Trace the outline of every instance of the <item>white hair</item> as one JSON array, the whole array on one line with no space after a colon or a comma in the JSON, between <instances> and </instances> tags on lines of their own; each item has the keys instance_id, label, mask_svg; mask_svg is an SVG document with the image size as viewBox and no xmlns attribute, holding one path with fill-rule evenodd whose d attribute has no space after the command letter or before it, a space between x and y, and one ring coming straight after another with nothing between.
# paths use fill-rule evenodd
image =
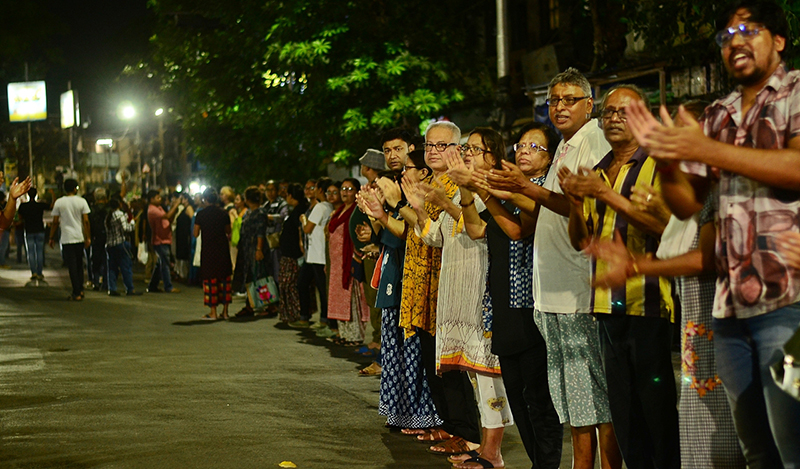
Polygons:
<instances>
[{"instance_id":1,"label":"white hair","mask_svg":"<svg viewBox=\"0 0 800 469\"><path fill-rule=\"evenodd\" d=\"M459 127L455 124L451 122L447 121L436 121L429 124L426 129L424 133L426 137L432 128L443 127L448 129L451 131L452 137L453 142L459 143L461 138L461 131Z\"/></svg>"}]
</instances>

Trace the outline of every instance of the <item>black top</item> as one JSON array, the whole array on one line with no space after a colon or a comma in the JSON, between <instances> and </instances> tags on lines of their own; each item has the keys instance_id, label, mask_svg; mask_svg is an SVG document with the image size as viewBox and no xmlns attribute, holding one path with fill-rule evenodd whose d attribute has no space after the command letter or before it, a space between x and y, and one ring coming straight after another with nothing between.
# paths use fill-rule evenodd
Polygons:
<instances>
[{"instance_id":1,"label":"black top","mask_svg":"<svg viewBox=\"0 0 800 469\"><path fill-rule=\"evenodd\" d=\"M45 211L50 209L50 205L46 203L30 201L20 205L18 212L20 216L25 222L25 233L39 233L45 231L43 220L43 215Z\"/></svg>"},{"instance_id":2,"label":"black top","mask_svg":"<svg viewBox=\"0 0 800 469\"><path fill-rule=\"evenodd\" d=\"M490 258L489 279L493 313L492 332L492 353L502 357L522 352L536 345L537 341L542 340L541 335L534 321L532 308L510 308L509 272L510 268L509 255L509 245L510 239L502 230L487 209L480 213L480 217L487 223L486 234Z\"/></svg>"},{"instance_id":3,"label":"black top","mask_svg":"<svg viewBox=\"0 0 800 469\"><path fill-rule=\"evenodd\" d=\"M226 229L230 224L230 219L226 211L219 206L211 205L196 213L195 224L200 227L201 239L201 257L200 276L201 280L224 279L232 274L232 266Z\"/></svg>"},{"instance_id":4,"label":"black top","mask_svg":"<svg viewBox=\"0 0 800 469\"><path fill-rule=\"evenodd\" d=\"M288 217L284 222L280 236L280 244L281 256L297 259L303 255L300 245L301 241L300 233L301 227L300 217L304 212L299 210L300 206L296 206L291 212Z\"/></svg>"}]
</instances>

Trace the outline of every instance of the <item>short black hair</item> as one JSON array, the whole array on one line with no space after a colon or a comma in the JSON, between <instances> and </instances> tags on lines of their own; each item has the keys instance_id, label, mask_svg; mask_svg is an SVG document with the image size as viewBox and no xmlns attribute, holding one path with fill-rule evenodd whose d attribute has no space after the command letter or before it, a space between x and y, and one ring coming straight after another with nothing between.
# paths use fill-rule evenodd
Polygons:
<instances>
[{"instance_id":1,"label":"short black hair","mask_svg":"<svg viewBox=\"0 0 800 469\"><path fill-rule=\"evenodd\" d=\"M790 36L790 30L786 14L782 7L774 1L768 0L744 0L732 5L721 13L717 20L717 31L724 29L738 10L743 9L747 10L750 14L749 22L763 24L771 34L783 37L786 41L786 45L781 53L782 58L792 43Z\"/></svg>"},{"instance_id":2,"label":"short black hair","mask_svg":"<svg viewBox=\"0 0 800 469\"><path fill-rule=\"evenodd\" d=\"M71 179L66 179L64 182L64 188L65 192L70 193L75 192L79 186L78 181L70 178Z\"/></svg>"},{"instance_id":3,"label":"short black hair","mask_svg":"<svg viewBox=\"0 0 800 469\"><path fill-rule=\"evenodd\" d=\"M322 178L321 178L316 182L316 186L317 190L320 190L324 193L333 182L330 178L324 177Z\"/></svg>"},{"instance_id":4,"label":"short black hair","mask_svg":"<svg viewBox=\"0 0 800 469\"><path fill-rule=\"evenodd\" d=\"M381 135L380 144L381 149L384 143L391 140L400 139L404 141L409 145L413 144L413 138L412 134L408 130L404 128L399 127L388 130Z\"/></svg>"},{"instance_id":5,"label":"short black hair","mask_svg":"<svg viewBox=\"0 0 800 469\"><path fill-rule=\"evenodd\" d=\"M148 203L152 203L152 199L156 196L160 195L160 192L156 190L150 190L147 194Z\"/></svg>"},{"instance_id":6,"label":"short black hair","mask_svg":"<svg viewBox=\"0 0 800 469\"><path fill-rule=\"evenodd\" d=\"M30 198L31 201L35 200L37 194L37 190L35 187L31 187L28 192L28 194Z\"/></svg>"},{"instance_id":7,"label":"short black hair","mask_svg":"<svg viewBox=\"0 0 800 469\"><path fill-rule=\"evenodd\" d=\"M216 189L212 187L209 187L204 190L203 195L203 199L205 199L207 203L212 204L217 204L219 201L219 197L218 193ZM177 197L177 192L176 195Z\"/></svg>"}]
</instances>

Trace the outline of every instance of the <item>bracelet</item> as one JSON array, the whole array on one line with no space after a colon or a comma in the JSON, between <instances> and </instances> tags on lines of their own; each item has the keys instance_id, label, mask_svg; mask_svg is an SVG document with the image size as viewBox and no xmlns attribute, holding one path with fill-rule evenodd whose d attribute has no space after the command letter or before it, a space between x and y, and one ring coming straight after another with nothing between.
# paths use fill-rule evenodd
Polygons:
<instances>
[{"instance_id":1,"label":"bracelet","mask_svg":"<svg viewBox=\"0 0 800 469\"><path fill-rule=\"evenodd\" d=\"M492 198L492 194L488 194L486 198L487 199L482 199L482 200L484 203L485 204Z\"/></svg>"},{"instance_id":2,"label":"bracelet","mask_svg":"<svg viewBox=\"0 0 800 469\"><path fill-rule=\"evenodd\" d=\"M463 208L469 207L469 206L474 204L475 202L475 201L474 197L472 197L469 204L464 205L466 204L461 203L462 201L459 202L459 205Z\"/></svg>"}]
</instances>

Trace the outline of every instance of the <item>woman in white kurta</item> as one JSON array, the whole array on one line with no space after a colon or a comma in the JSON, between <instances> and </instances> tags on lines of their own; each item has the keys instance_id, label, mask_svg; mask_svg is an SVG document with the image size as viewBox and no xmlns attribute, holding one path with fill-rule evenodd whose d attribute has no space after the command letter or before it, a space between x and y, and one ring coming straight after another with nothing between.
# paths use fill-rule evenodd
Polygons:
<instances>
[{"instance_id":1,"label":"woman in white kurta","mask_svg":"<svg viewBox=\"0 0 800 469\"><path fill-rule=\"evenodd\" d=\"M470 193L470 199L462 202L460 191L451 200L447 200L441 189L404 181L403 189L420 220L415 230L426 244L443 248L436 317L436 357L437 373L458 370L467 371L474 384L483 430L480 458L502 463L500 448L504 426L513 424L513 418L506 397L497 356L491 353L491 333L485 325L484 295L487 289L488 249L485 239L472 240L463 228L463 220L458 209L475 203L479 212L485 209L483 202ZM446 208L436 221L432 221L423 210L416 210L426 200ZM468 152L489 151L480 134L472 134ZM466 468L478 462L465 457ZM495 151L502 151L504 145L500 142Z\"/></svg>"}]
</instances>

